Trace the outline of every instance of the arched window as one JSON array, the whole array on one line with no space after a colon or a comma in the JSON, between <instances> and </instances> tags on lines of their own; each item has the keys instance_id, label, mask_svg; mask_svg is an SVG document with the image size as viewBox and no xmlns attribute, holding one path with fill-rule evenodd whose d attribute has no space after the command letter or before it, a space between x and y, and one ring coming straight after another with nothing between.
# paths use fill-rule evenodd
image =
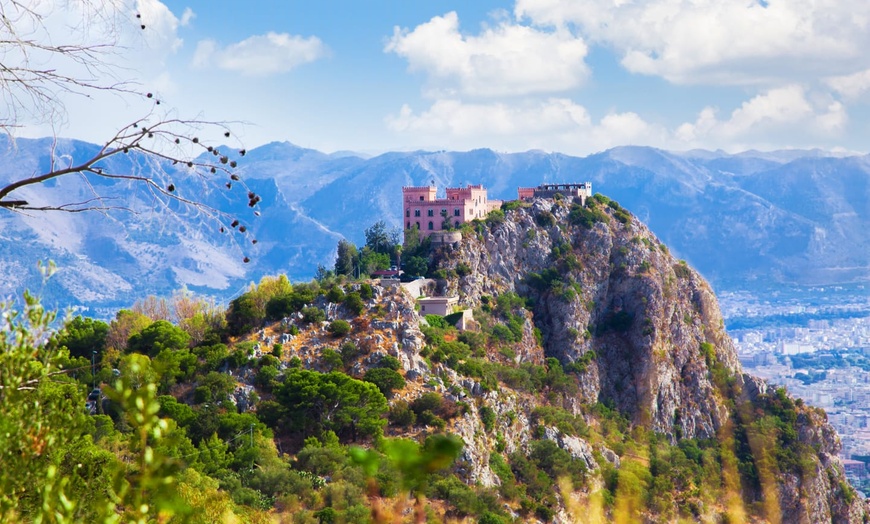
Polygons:
<instances>
[{"instance_id":1,"label":"arched window","mask_svg":"<svg viewBox=\"0 0 870 524\"><path fill-rule=\"evenodd\" d=\"M411 226L410 222L407 222L406 225L406 229L410 229L411 227Z\"/></svg>"},{"instance_id":2,"label":"arched window","mask_svg":"<svg viewBox=\"0 0 870 524\"><path fill-rule=\"evenodd\" d=\"M456 222L455 220L454 227L459 228L460 223L459 223L458 219Z\"/></svg>"},{"instance_id":3,"label":"arched window","mask_svg":"<svg viewBox=\"0 0 870 524\"><path fill-rule=\"evenodd\" d=\"M421 223L417 222L417 229L420 229L420 224Z\"/></svg>"},{"instance_id":4,"label":"arched window","mask_svg":"<svg viewBox=\"0 0 870 524\"><path fill-rule=\"evenodd\" d=\"M428 224L428 228L429 230L433 230L434 228L433 222L431 221L429 221Z\"/></svg>"}]
</instances>

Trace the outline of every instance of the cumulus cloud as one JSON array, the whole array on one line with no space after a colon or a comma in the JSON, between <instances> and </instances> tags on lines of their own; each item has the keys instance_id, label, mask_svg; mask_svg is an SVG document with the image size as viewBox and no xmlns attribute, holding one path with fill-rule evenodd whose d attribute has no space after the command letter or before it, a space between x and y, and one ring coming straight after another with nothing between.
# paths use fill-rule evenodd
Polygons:
<instances>
[{"instance_id":1,"label":"cumulus cloud","mask_svg":"<svg viewBox=\"0 0 870 524\"><path fill-rule=\"evenodd\" d=\"M667 132L663 128L650 124L634 113L610 113L595 123L584 107L564 98L550 98L546 100L507 104L498 102L482 103L467 103L454 99L436 101L427 110L417 113L406 105L397 113L386 118L389 129L422 146L433 142L460 149L485 146L501 150L516 150L539 149L580 154L586 154L618 145L639 143L663 146L666 142Z\"/></svg>"},{"instance_id":2,"label":"cumulus cloud","mask_svg":"<svg viewBox=\"0 0 870 524\"><path fill-rule=\"evenodd\" d=\"M437 16L411 30L397 28L384 49L407 59L410 70L425 72L435 96L459 94L470 96L493 96L559 92L579 86L589 74L584 60L588 51L583 39L566 30L541 30L503 20L494 26L484 26L478 36L462 34L459 29L459 17L454 11L442 16Z\"/></svg>"},{"instance_id":3,"label":"cumulus cloud","mask_svg":"<svg viewBox=\"0 0 870 524\"><path fill-rule=\"evenodd\" d=\"M708 146L712 144L723 144L734 145L751 142L758 139L766 139L779 133L790 133L797 128L805 129L808 135L823 133L837 133L843 129L848 120L844 106L839 102L824 96L807 96L806 90L797 84L780 88L772 89L750 99L734 110L726 120L719 120L716 115L716 109L711 107L703 109L694 123L684 123L676 129L674 135L677 140L692 146Z\"/></svg>"},{"instance_id":4,"label":"cumulus cloud","mask_svg":"<svg viewBox=\"0 0 870 524\"><path fill-rule=\"evenodd\" d=\"M864 0L771 0L767 1L735 0L651 0L640 2L616 0L516 0L515 17L541 27L572 28L590 41L613 49L621 55L622 65L631 72L660 76L676 83L750 84L767 85L803 79L810 75L835 75L848 74L870 67L870 56L865 51L870 45L870 14Z\"/></svg>"},{"instance_id":5,"label":"cumulus cloud","mask_svg":"<svg viewBox=\"0 0 870 524\"><path fill-rule=\"evenodd\" d=\"M318 60L328 55L328 49L319 38L312 36L307 38L291 34L270 32L264 35L256 35L222 48L215 40L203 40L198 43L193 59L193 66L201 68L211 66L252 76L265 76L287 72L298 66Z\"/></svg>"},{"instance_id":6,"label":"cumulus cloud","mask_svg":"<svg viewBox=\"0 0 870 524\"><path fill-rule=\"evenodd\" d=\"M833 77L826 79L826 84L831 88L843 96L848 99L857 99L870 90L870 69L866 69L852 74Z\"/></svg>"},{"instance_id":7,"label":"cumulus cloud","mask_svg":"<svg viewBox=\"0 0 870 524\"><path fill-rule=\"evenodd\" d=\"M621 145L645 145L675 150L701 148L737 151L749 148L814 147L829 137L841 133L848 121L845 106L823 93L809 92L799 84L766 91L745 101L721 119L715 107L706 107L699 112L696 119L671 128L645 119L642 115L631 111L612 111L597 119L592 117L586 108L567 98L530 99L509 103L495 101L469 103L456 98L436 100L425 110L415 112L408 104L386 118L387 127L412 147L446 147L460 149L483 147L514 151L538 149L576 154L586 154Z\"/></svg>"}]
</instances>

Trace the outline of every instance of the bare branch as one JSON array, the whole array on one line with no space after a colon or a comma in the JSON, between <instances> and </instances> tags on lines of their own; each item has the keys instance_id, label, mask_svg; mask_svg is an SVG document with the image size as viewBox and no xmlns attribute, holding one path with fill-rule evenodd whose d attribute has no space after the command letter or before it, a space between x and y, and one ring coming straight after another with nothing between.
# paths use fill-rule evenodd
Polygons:
<instances>
[{"instance_id":1,"label":"bare branch","mask_svg":"<svg viewBox=\"0 0 870 524\"><path fill-rule=\"evenodd\" d=\"M41 121L56 125L66 116L59 95L70 93L88 97L107 92L149 100L153 104L150 112L120 129L93 154L84 159L74 152L62 153L56 138L50 147L47 170L0 182L0 208L19 213L54 211L73 213L95 211L107 214L112 211L135 212L142 211L133 202L137 190L142 189L152 208L179 215L179 209L190 209L220 223L220 232L233 231L244 235L238 219L206 203L205 196L215 188L237 189L247 193L249 207L255 207L261 198L251 192L235 171L239 157L244 156L244 148L235 155L204 143L198 133L227 138L231 135L226 123L178 118L171 112L156 113L161 101L151 93L138 92L131 83L118 79L115 73L119 69L110 58L121 49L119 23L141 25L116 3L105 0L68 0L66 7L80 19L78 24L67 27L67 32L54 30L53 7L40 0L0 0L0 132L10 133L23 125ZM73 179L77 176L83 193L69 193L69 183L61 201L46 198L51 192L48 182ZM112 186L116 194L95 182L100 179L126 184L124 188Z\"/></svg>"}]
</instances>

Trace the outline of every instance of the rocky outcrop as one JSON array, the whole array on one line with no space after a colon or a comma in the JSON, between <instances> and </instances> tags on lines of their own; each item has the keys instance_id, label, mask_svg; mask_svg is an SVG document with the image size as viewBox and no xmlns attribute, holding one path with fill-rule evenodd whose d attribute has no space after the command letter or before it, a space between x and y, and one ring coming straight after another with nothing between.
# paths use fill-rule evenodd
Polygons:
<instances>
[{"instance_id":1,"label":"rocky outcrop","mask_svg":"<svg viewBox=\"0 0 870 524\"><path fill-rule=\"evenodd\" d=\"M538 198L531 206L509 210L505 221L491 225L440 251L442 266L451 270L462 264L471 268L469 274L450 283L451 287L467 305L478 305L482 296L514 291L534 299L534 323L542 330L545 355L555 357L566 364L583 360L586 354L594 352L581 381L581 401L611 403L634 420L675 438L678 432L687 437L712 438L728 414L710 379L710 369L701 352L701 343L712 344L718 362L733 374L740 368L712 291L699 275L674 259L642 223L631 219L626 224L612 218L596 222L589 227L571 226L569 203Z\"/></svg>"},{"instance_id":2,"label":"rocky outcrop","mask_svg":"<svg viewBox=\"0 0 870 524\"><path fill-rule=\"evenodd\" d=\"M714 439L735 421L750 428L754 415L742 416L735 406L748 405L750 415L763 396L772 394L764 382L743 374L711 288L694 270L671 256L668 251L646 227L612 202L600 201L594 210L580 210L569 201L537 199L530 205L520 205L465 231L461 241L438 247L435 255L438 266L448 276L439 287L459 296L462 304L475 308L491 297L512 290L532 302L533 324L541 331L543 343L538 358L553 357L580 372L578 398L564 400L568 407L601 402L628 416L631 422L666 436L673 444L685 438ZM836 455L840 442L821 412L797 405L797 444L811 451L800 474L786 472L767 480L760 474L762 487L744 487L747 501L768 501L764 514L770 522L862 522L865 508L846 481ZM581 439L562 435L548 427L543 436L595 468L589 444ZM479 438L481 432L470 418L457 426L475 449L466 451L469 462L488 460L488 440ZM478 469L470 479L488 484L494 479ZM512 435L520 445L529 438L527 427ZM536 351L530 347L522 358L531 358ZM494 397L487 405L497 406L503 400Z\"/></svg>"}]
</instances>

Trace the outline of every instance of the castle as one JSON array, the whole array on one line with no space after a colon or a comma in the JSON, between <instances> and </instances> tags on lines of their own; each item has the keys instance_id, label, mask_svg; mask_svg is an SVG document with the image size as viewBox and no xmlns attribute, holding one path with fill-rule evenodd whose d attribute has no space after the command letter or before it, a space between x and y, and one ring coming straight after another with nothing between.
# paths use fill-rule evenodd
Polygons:
<instances>
[{"instance_id":1,"label":"castle","mask_svg":"<svg viewBox=\"0 0 870 524\"><path fill-rule=\"evenodd\" d=\"M403 201L405 229L417 228L423 238L433 233L453 228L457 228L463 223L479 218L485 218L490 211L501 208L502 200L488 200L487 191L482 185L468 185L464 188L446 188L446 198L436 198L436 187L432 186L414 187L403 187Z\"/></svg>"},{"instance_id":2,"label":"castle","mask_svg":"<svg viewBox=\"0 0 870 524\"><path fill-rule=\"evenodd\" d=\"M481 185L469 185L463 188L445 188L446 198L436 198L437 189L433 186L403 187L403 206L405 230L417 229L421 237L425 237L448 230L458 228L461 224L486 217L488 213L501 207L503 201L489 199L485 188ZM544 184L534 188L518 188L518 196L520 200L527 200L538 197L553 198L557 193L567 197L578 197L584 205L586 198L592 195L592 182L565 184Z\"/></svg>"}]
</instances>

